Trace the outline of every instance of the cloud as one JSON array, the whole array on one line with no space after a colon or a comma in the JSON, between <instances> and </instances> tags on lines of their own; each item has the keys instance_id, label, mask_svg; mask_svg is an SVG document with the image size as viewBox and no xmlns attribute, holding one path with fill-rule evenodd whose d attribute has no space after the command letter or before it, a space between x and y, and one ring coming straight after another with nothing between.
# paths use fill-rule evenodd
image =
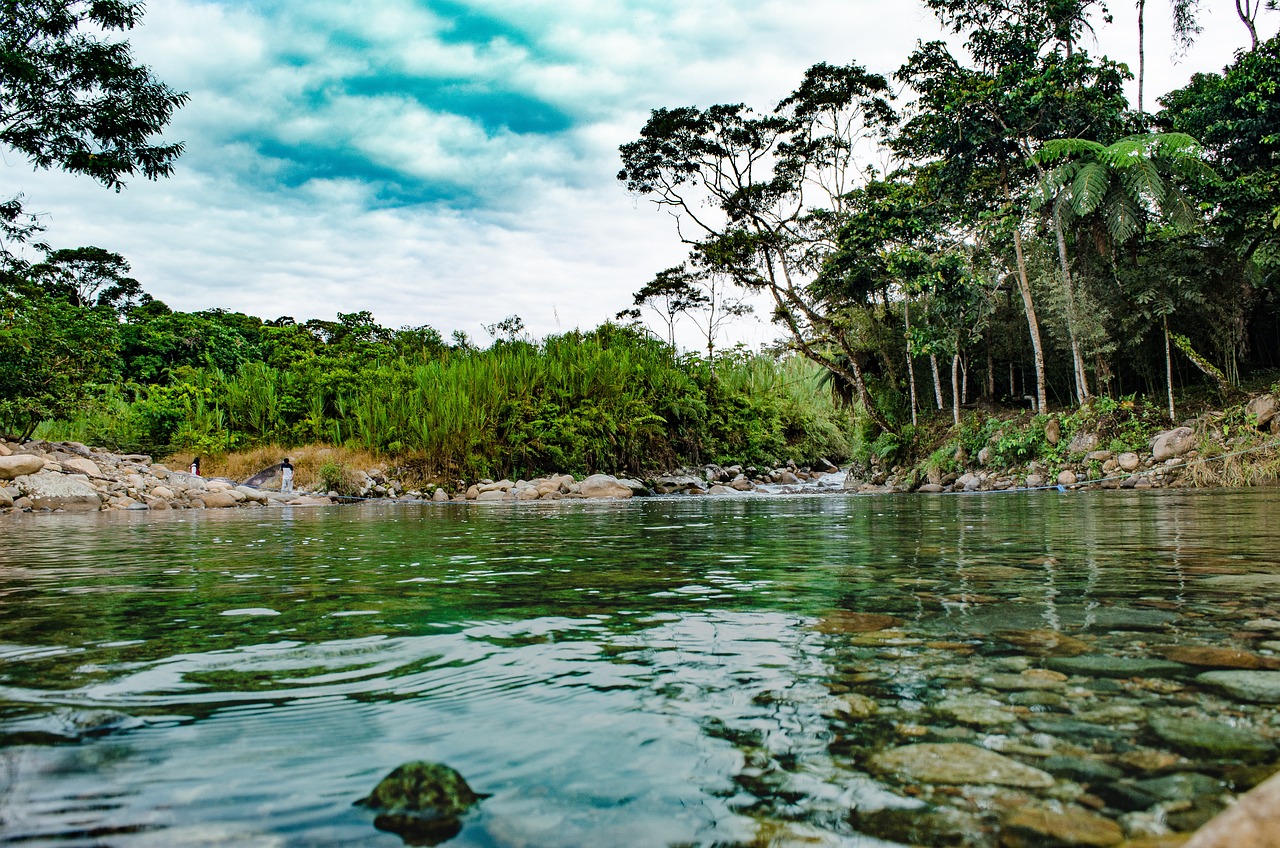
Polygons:
<instances>
[{"instance_id":1,"label":"cloud","mask_svg":"<svg viewBox=\"0 0 1280 848\"><path fill-rule=\"evenodd\" d=\"M129 35L136 54L169 84L192 95L165 136L188 144L175 177L160 183L135 182L120 195L63 174L35 173L8 155L0 174L47 216L48 238L55 246L98 245L126 254L145 288L178 309L221 307L271 317L286 314L302 319L366 309L390 326L424 324L479 334L481 324L519 313L535 334L593 326L630 303L631 291L683 257L669 220L616 185L617 145L635 137L653 107L742 101L766 109L787 94L814 61L855 62L890 75L918 41L939 35L923 4L851 0L698 0L374 0L356 5L295 0L151 0L142 26ZM1231 57L1194 55L1171 73L1151 46L1153 93L1180 83L1194 68L1217 69ZM1104 46L1124 57L1129 24L1118 21ZM743 325L738 334L760 342L771 333ZM1209 31L1201 44L1219 43Z\"/></svg>"}]
</instances>

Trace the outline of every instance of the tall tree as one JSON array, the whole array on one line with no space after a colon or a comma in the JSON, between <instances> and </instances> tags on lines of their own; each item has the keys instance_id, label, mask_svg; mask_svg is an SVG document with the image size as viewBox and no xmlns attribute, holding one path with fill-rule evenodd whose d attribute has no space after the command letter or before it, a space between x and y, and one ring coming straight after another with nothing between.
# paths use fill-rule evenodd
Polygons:
<instances>
[{"instance_id":1,"label":"tall tree","mask_svg":"<svg viewBox=\"0 0 1280 848\"><path fill-rule=\"evenodd\" d=\"M169 175L184 146L180 143L164 144L154 140L188 97L156 79L150 69L134 60L127 42L110 40L109 35L133 29L141 19L144 4L138 0L0 0L0 143L29 160L38 169L54 168L87 176L108 187L120 191L128 177L138 173L151 180ZM21 232L6 227L2 236L10 241L23 238ZM4 203L21 209L21 198L5 199Z\"/></svg>"},{"instance_id":2,"label":"tall tree","mask_svg":"<svg viewBox=\"0 0 1280 848\"><path fill-rule=\"evenodd\" d=\"M848 383L878 426L890 428L869 392L847 321L824 310L808 289L832 243L842 215L842 197L859 177L858 159L867 143L894 119L887 80L855 64L836 66L821 64L808 70L800 87L769 113L758 114L743 104L654 110L637 140L620 147L623 168L618 177L628 189L676 215L678 236L696 252L707 271L726 275L740 285L764 292L774 303L774 319L785 328L795 349Z\"/></svg>"},{"instance_id":3,"label":"tall tree","mask_svg":"<svg viewBox=\"0 0 1280 848\"><path fill-rule=\"evenodd\" d=\"M1203 153L1198 141L1182 133L1135 135L1107 145L1084 139L1048 140L1033 157L1039 165L1048 169L1042 184L1042 202L1052 207L1055 221L1064 226L1074 219L1099 221L1115 249L1141 233L1150 220L1162 218L1177 229L1189 230L1201 223L1199 211L1182 190L1183 185L1203 183L1214 176L1203 160ZM1166 370L1170 419L1174 417L1171 360L1167 311L1164 315ZM1064 277L1070 274L1062 225L1057 229L1059 254Z\"/></svg>"},{"instance_id":4,"label":"tall tree","mask_svg":"<svg viewBox=\"0 0 1280 848\"><path fill-rule=\"evenodd\" d=\"M969 207L1021 219L1030 204L1030 191L1039 177L1032 156L1046 138L1083 135L1105 139L1126 126L1122 68L1107 60L1094 61L1083 51L1066 59L1056 51L1042 50L1056 38L1045 17L1029 5L1017 4L1024 14L1021 18L990 14L991 3L972 0L963 5L988 10L989 16L974 18L982 28L971 33L966 43L974 66L964 65L943 41L921 45L896 75L916 92L915 115L891 141L900 156L943 163L949 177L940 183L946 190L961 193ZM1011 228L1016 276L1029 328L1037 379L1037 404L1042 410L1047 403L1045 360L1021 227ZM1073 334L1073 371L1080 388L1083 364Z\"/></svg>"},{"instance_id":5,"label":"tall tree","mask_svg":"<svg viewBox=\"0 0 1280 848\"><path fill-rule=\"evenodd\" d=\"M674 355L676 350L675 327L680 317L704 305L707 296L694 284L686 263L661 271L633 295L633 308L618 312L616 317L620 319L629 317L638 318L640 314L640 307L645 307L656 313L666 328L666 339Z\"/></svg>"}]
</instances>

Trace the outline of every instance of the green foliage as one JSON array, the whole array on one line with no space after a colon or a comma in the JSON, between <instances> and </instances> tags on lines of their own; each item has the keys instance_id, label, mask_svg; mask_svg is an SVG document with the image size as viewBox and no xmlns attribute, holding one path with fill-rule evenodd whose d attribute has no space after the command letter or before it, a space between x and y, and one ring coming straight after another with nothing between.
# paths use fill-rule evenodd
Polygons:
<instances>
[{"instance_id":1,"label":"green foliage","mask_svg":"<svg viewBox=\"0 0 1280 848\"><path fill-rule=\"evenodd\" d=\"M56 168L89 176L109 187L120 189L125 177L140 172L150 180L169 175L183 145L156 145L151 140L168 122L174 110L188 99L155 79L148 68L135 63L126 42L108 40L105 34L130 30L140 21L144 4L127 0L3 0L0 4L0 136L0 142L25 156L38 168Z\"/></svg>"},{"instance_id":2,"label":"green foliage","mask_svg":"<svg viewBox=\"0 0 1280 848\"><path fill-rule=\"evenodd\" d=\"M23 438L28 437L42 421L52 418L67 418L85 409L102 389L102 385L113 381L119 342L114 315L110 310L79 307L62 300L43 298L20 298L5 295L0 289L0 432Z\"/></svg>"},{"instance_id":3,"label":"green foliage","mask_svg":"<svg viewBox=\"0 0 1280 848\"><path fill-rule=\"evenodd\" d=\"M310 329L289 323L270 326L227 313L161 314L121 327L130 341L123 360L125 373L135 377L42 433L157 454L180 450L207 454L264 444L334 443L408 459L431 473L468 476L531 475L548 472L643 471L711 461L772 465L788 460L843 459L849 452L848 416L820 383L820 369L799 358L780 361L731 350L712 364L693 354L673 362L670 347L636 330L607 324L591 332L552 336L539 343L504 338L488 349L445 347L433 329L418 327L397 333L370 323L365 312L339 316L339 322L316 322ZM204 346L209 337L218 339L219 352Z\"/></svg>"}]
</instances>

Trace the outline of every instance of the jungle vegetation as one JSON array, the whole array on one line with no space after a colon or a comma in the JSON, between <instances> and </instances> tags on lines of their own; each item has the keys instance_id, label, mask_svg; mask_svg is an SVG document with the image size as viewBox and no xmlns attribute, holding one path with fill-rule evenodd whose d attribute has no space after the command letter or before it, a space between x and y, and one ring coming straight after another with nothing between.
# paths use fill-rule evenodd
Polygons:
<instances>
[{"instance_id":1,"label":"jungle vegetation","mask_svg":"<svg viewBox=\"0 0 1280 848\"><path fill-rule=\"evenodd\" d=\"M621 152L621 184L676 216L688 259L657 274L618 316L634 322L530 340L515 316L493 325L488 347L422 327L383 328L366 312L339 313L335 320L264 319L224 309L179 313L147 294L124 257L99 246L53 248L20 197L0 198L0 435L70 437L123 450L210 453L266 444L343 443L420 463L425 473L466 475L645 470L706 462L762 464L856 457L898 461L930 452L923 433L962 425L964 411L1076 409L1106 398L1176 422L1180 392L1209 390L1222 396L1280 364L1280 38L1259 35L1269 3L1234 3L1249 40L1223 72L1197 74L1148 112L1125 99L1128 65L1089 52L1090 34L1111 24L1105 3L1090 0L925 0L958 41L921 43L896 71L881 73L856 64L815 64L777 104L659 107ZM142 5L127 0L0 0L0 143L36 167L64 169L118 190L129 177L167 177L183 147L158 137L185 99L134 61L120 36L139 23ZM717 332L744 309L744 295L764 296L784 337L767 355L716 347ZM1202 3L1175 0L1175 46L1195 40ZM703 328L705 352L681 353L674 346L676 322L687 318ZM654 333L639 323L648 309L661 319Z\"/></svg>"}]
</instances>

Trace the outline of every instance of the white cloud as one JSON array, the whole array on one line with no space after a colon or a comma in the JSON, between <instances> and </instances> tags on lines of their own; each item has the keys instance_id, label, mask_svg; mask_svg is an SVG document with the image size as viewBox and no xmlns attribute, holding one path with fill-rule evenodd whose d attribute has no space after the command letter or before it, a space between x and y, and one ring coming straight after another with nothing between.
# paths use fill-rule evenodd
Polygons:
<instances>
[{"instance_id":1,"label":"white cloud","mask_svg":"<svg viewBox=\"0 0 1280 848\"><path fill-rule=\"evenodd\" d=\"M120 196L65 174L33 173L10 154L0 167L5 193L24 190L35 208L48 211L49 239L57 246L96 244L124 253L147 289L181 310L219 306L269 317L286 314L302 319L368 308L389 326L428 324L482 336L479 325L519 313L535 334L596 325L630 303L630 294L657 271L683 258L669 220L616 185L617 145L635 137L652 107L743 101L766 109L786 94L814 61L855 62L890 75L919 40L938 36L937 26L920 4L827 0L798 4L776 0L472 0L467 7L504 23L468 42L457 25L408 0L374 0L360 5L292 1L267 7L188 0L151 0L143 26L130 36L138 56L174 87L192 92L169 134L189 144L175 177L158 184L135 182ZM1183 83L1192 70L1218 70L1244 42L1244 28L1225 14L1209 19L1201 43L1177 67L1169 60L1167 9L1148 3L1149 109L1156 94ZM570 125L555 132L517 132L467 108L469 104L524 104L564 114ZM1117 58L1137 62L1130 4L1114 4L1117 23L1105 31L1102 47ZM743 327L740 335L761 342L771 331ZM431 82L468 85L436 91Z\"/></svg>"}]
</instances>

